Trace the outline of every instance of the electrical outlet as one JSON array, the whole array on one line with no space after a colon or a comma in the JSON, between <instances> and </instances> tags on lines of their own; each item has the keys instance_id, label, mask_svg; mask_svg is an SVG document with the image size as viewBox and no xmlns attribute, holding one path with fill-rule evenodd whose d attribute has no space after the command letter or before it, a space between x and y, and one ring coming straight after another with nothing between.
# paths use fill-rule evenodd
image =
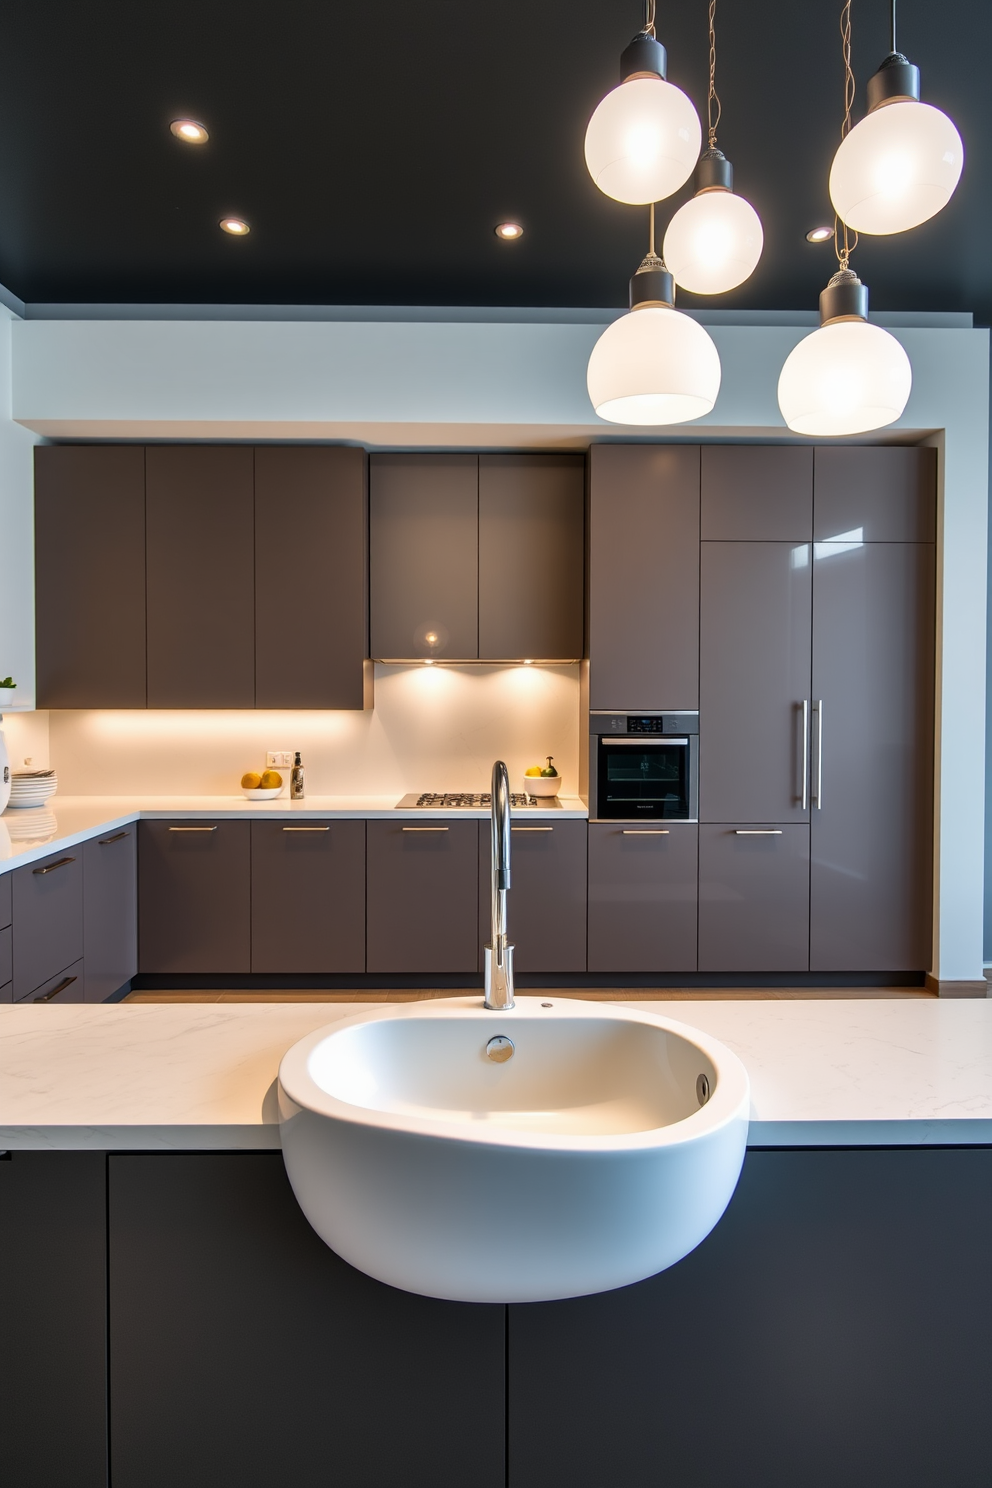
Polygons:
<instances>
[{"instance_id":1,"label":"electrical outlet","mask_svg":"<svg viewBox=\"0 0 992 1488\"><path fill-rule=\"evenodd\" d=\"M294 751L267 751L266 756L266 768L291 768L293 763L294 755Z\"/></svg>"}]
</instances>

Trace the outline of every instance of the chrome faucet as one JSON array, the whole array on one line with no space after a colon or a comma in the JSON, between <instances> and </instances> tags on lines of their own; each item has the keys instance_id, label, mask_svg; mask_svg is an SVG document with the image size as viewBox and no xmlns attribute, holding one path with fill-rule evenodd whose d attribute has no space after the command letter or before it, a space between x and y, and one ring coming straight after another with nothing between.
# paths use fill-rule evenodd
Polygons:
<instances>
[{"instance_id":1,"label":"chrome faucet","mask_svg":"<svg viewBox=\"0 0 992 1488\"><path fill-rule=\"evenodd\" d=\"M506 894L510 887L510 796L507 766L499 760L493 764L491 787L491 941L485 948L485 1008L492 1010L510 1011L515 1005L513 987L513 946L507 942L506 921Z\"/></svg>"}]
</instances>

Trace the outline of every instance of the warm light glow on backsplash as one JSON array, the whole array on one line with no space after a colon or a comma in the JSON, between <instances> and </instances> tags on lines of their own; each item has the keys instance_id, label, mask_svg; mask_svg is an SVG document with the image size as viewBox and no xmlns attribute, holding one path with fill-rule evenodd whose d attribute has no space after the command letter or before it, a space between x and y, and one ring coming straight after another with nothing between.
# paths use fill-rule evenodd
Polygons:
<instances>
[{"instance_id":1,"label":"warm light glow on backsplash","mask_svg":"<svg viewBox=\"0 0 992 1488\"><path fill-rule=\"evenodd\" d=\"M426 666L419 662L405 665L375 664L375 710L354 712L200 710L54 711L50 714L50 761L59 772L60 794L236 794L242 772L263 767L266 750L300 750L307 766L307 794L400 796L410 790L486 790L493 759L505 758L516 790L526 768L553 753L567 794L577 790L579 731L578 665Z\"/></svg>"}]
</instances>

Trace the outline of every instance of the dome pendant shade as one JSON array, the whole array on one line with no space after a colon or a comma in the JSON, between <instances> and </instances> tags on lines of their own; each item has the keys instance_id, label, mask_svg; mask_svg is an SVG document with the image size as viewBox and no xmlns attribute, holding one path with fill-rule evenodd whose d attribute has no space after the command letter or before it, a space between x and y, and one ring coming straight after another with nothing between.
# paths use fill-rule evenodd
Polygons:
<instances>
[{"instance_id":1,"label":"dome pendant shade","mask_svg":"<svg viewBox=\"0 0 992 1488\"><path fill-rule=\"evenodd\" d=\"M906 231L928 220L946 205L958 184L964 164L964 145L954 124L939 108L908 98L880 105L857 124L843 140L834 157L829 178L829 196L840 219L859 233L884 235Z\"/></svg>"},{"instance_id":2,"label":"dome pendant shade","mask_svg":"<svg viewBox=\"0 0 992 1488\"><path fill-rule=\"evenodd\" d=\"M746 280L755 269L762 251L763 235L760 219L750 203L728 190L714 189L700 192L678 210L670 222L664 238L663 257L677 284L690 292L710 295L729 291Z\"/></svg>"},{"instance_id":3,"label":"dome pendant shade","mask_svg":"<svg viewBox=\"0 0 992 1488\"><path fill-rule=\"evenodd\" d=\"M698 323L673 308L663 307L636 308L607 327L594 347L588 364L587 387L596 413L605 420L622 424L657 426L680 423L701 417L712 410L720 387L721 367L718 352L710 336Z\"/></svg>"},{"instance_id":4,"label":"dome pendant shade","mask_svg":"<svg viewBox=\"0 0 992 1488\"><path fill-rule=\"evenodd\" d=\"M778 402L788 428L805 435L835 436L861 434L890 424L902 415L911 391L912 373L908 355L892 334L859 318L829 323L803 339L788 356L778 382Z\"/></svg>"},{"instance_id":5,"label":"dome pendant shade","mask_svg":"<svg viewBox=\"0 0 992 1488\"><path fill-rule=\"evenodd\" d=\"M609 197L625 203L643 205L669 197L689 179L698 158L702 141L700 121L693 105L685 93L658 75L641 76L627 79L605 96L591 117L585 136L585 159L594 184Z\"/></svg>"}]
</instances>

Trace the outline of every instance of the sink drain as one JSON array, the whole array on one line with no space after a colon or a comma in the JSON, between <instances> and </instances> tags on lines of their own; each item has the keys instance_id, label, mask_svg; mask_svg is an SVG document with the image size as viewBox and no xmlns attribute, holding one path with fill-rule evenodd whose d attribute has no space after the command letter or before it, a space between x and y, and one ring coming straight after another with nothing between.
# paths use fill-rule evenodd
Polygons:
<instances>
[{"instance_id":1,"label":"sink drain","mask_svg":"<svg viewBox=\"0 0 992 1488\"><path fill-rule=\"evenodd\" d=\"M505 1062L511 1058L515 1051L513 1041L507 1036L495 1036L486 1043L486 1055L489 1060L499 1063Z\"/></svg>"},{"instance_id":2,"label":"sink drain","mask_svg":"<svg viewBox=\"0 0 992 1488\"><path fill-rule=\"evenodd\" d=\"M706 1105L710 1097L710 1082L706 1075L702 1073L698 1075L696 1082L696 1093L700 1106Z\"/></svg>"}]
</instances>

